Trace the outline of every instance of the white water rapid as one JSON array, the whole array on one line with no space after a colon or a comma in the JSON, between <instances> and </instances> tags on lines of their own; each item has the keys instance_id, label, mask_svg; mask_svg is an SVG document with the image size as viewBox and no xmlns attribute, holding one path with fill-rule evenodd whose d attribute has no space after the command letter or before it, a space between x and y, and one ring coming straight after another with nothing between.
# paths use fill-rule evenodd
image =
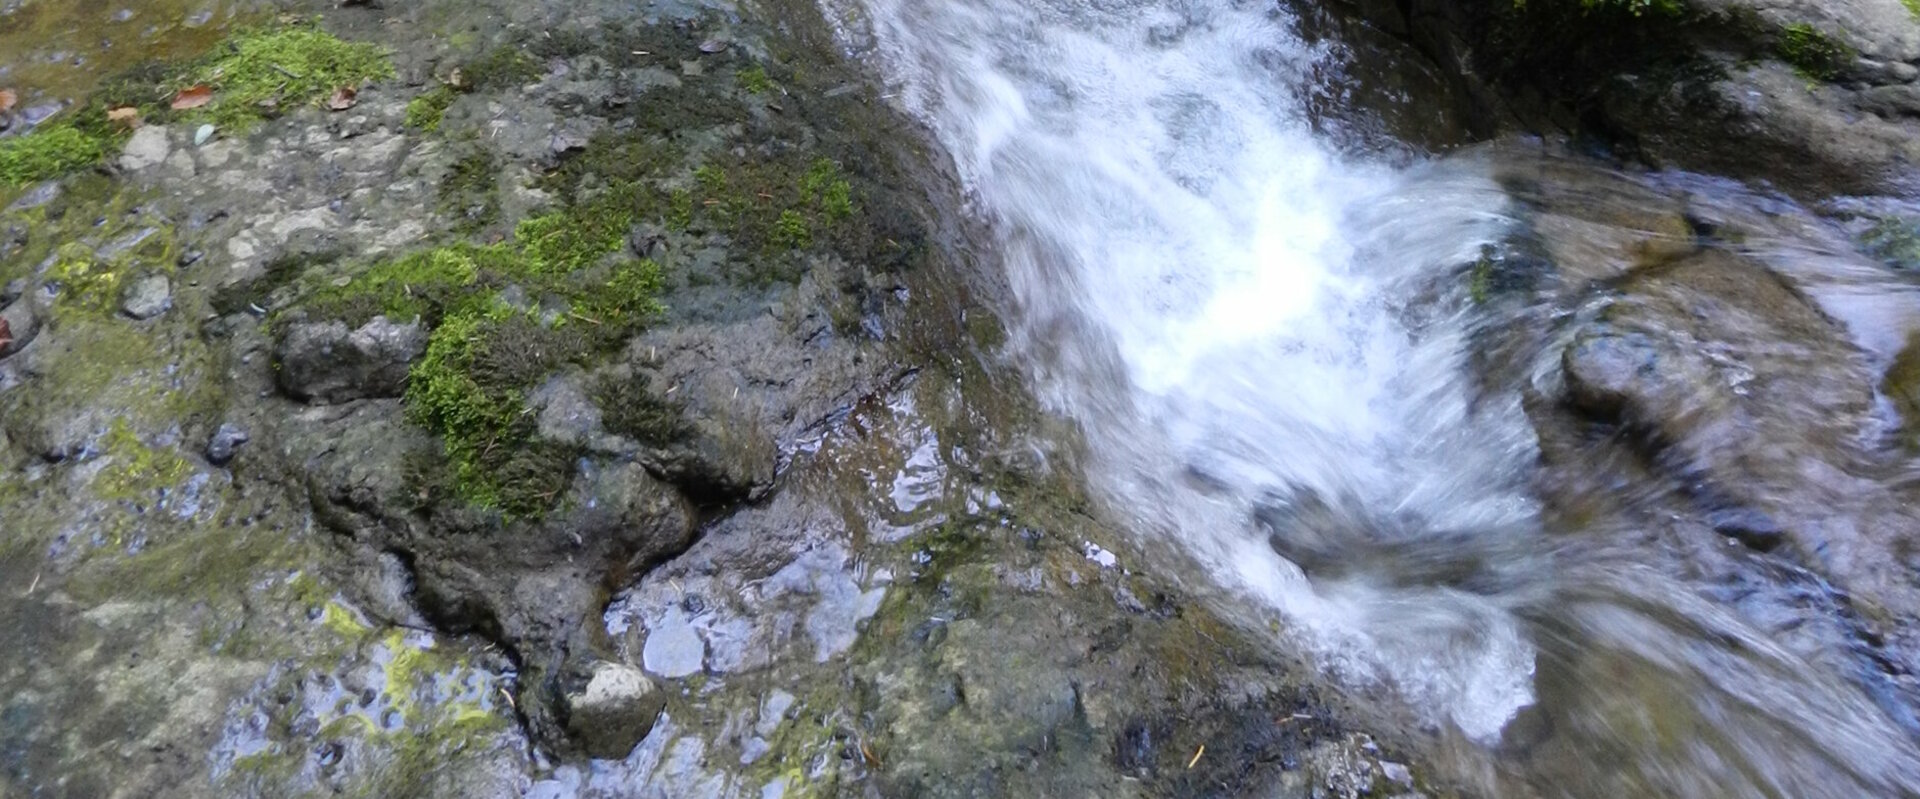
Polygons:
<instances>
[{"instance_id":1,"label":"white water rapid","mask_svg":"<svg viewBox=\"0 0 1920 799\"><path fill-rule=\"evenodd\" d=\"M1021 310L1019 330L1047 372L1040 386L1058 410L1086 422L1106 491L1146 529L1166 533L1225 581L1306 623L1328 663L1357 679L1384 679L1475 737L1490 738L1529 695L1532 654L1500 606L1447 590L1381 595L1359 580L1315 591L1270 546L1254 515L1300 503L1379 509L1440 529L1524 529L1532 509L1511 483L1533 448L1516 405L1473 408L1462 364L1461 319L1411 319L1407 304L1449 266L1468 261L1499 231L1504 196L1474 174L1405 172L1336 157L1310 130L1297 94L1318 54L1297 40L1280 12L1265 4L1220 2L944 2L876 0L862 10L906 107L935 128L983 212L998 222Z\"/></svg>"}]
</instances>

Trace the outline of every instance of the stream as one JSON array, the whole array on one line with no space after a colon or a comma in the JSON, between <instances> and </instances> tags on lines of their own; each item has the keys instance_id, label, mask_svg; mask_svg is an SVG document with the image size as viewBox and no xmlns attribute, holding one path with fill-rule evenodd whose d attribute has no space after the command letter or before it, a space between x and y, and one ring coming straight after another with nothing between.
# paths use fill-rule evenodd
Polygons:
<instances>
[{"instance_id":1,"label":"stream","mask_svg":"<svg viewBox=\"0 0 1920 799\"><path fill-rule=\"evenodd\" d=\"M1182 562L1251 628L1272 623L1274 647L1304 650L1335 683L1413 714L1460 779L1494 795L1911 796L1920 782L1919 725L1871 656L1844 647L1861 636L1842 593L1819 578L1708 534L1708 544L1674 543L1652 532L1673 496L1659 478L1597 460L1583 467L1607 488L1591 513L1547 509L1541 435L1525 404L1529 392L1559 388L1560 351L1597 306L1534 284L1487 302L1472 266L1570 203L1587 222L1559 239L1600 247L1633 225L1589 222L1629 217L1659 197L1691 197L1695 215L1750 234L1705 245L1770 265L1846 327L1865 358L1885 368L1913 308L1913 287L1841 257L1828 223L1792 203L1710 178L1680 174L1624 175L1525 146L1485 147L1430 159L1371 155L1308 116L1314 82L1342 79L1328 48L1301 41L1285 7L1227 0L870 0L830 8L850 49L879 65L900 105L929 127L952 156L975 213L992 224L1015 298L1014 341L1047 404L1082 429L1106 511ZM1869 456L1818 482L1836 502L1879 503L1901 478ZM1779 497L1802 491L1814 470L1781 468ZM1518 173L1560 182L1530 195ZM1732 448L1766 431L1719 432Z\"/></svg>"}]
</instances>

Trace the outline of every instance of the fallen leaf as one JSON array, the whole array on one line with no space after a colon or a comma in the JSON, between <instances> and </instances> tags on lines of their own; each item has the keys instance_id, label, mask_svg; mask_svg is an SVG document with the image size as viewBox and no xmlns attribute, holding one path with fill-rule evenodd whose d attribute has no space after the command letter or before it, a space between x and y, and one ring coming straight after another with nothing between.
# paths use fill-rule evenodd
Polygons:
<instances>
[{"instance_id":1,"label":"fallen leaf","mask_svg":"<svg viewBox=\"0 0 1920 799\"><path fill-rule=\"evenodd\" d=\"M107 110L107 119L111 122L131 127L137 127L140 123L138 108L131 106L123 106Z\"/></svg>"},{"instance_id":2,"label":"fallen leaf","mask_svg":"<svg viewBox=\"0 0 1920 799\"><path fill-rule=\"evenodd\" d=\"M346 110L353 107L357 102L357 90L349 86L341 86L335 90L329 99L327 104L330 109L336 111Z\"/></svg>"},{"instance_id":3,"label":"fallen leaf","mask_svg":"<svg viewBox=\"0 0 1920 799\"><path fill-rule=\"evenodd\" d=\"M449 86L456 89L463 89L467 87L466 78L463 71L459 68L453 68L449 74L445 82Z\"/></svg>"},{"instance_id":4,"label":"fallen leaf","mask_svg":"<svg viewBox=\"0 0 1920 799\"><path fill-rule=\"evenodd\" d=\"M209 85L199 84L179 91L171 103L171 109L176 110L187 110L203 107L213 100L213 90Z\"/></svg>"},{"instance_id":5,"label":"fallen leaf","mask_svg":"<svg viewBox=\"0 0 1920 799\"><path fill-rule=\"evenodd\" d=\"M14 108L18 101L18 96L16 92L10 89L0 89L0 112L5 112Z\"/></svg>"},{"instance_id":6,"label":"fallen leaf","mask_svg":"<svg viewBox=\"0 0 1920 799\"><path fill-rule=\"evenodd\" d=\"M0 316L0 352L4 352L13 342L13 337L8 320Z\"/></svg>"}]
</instances>

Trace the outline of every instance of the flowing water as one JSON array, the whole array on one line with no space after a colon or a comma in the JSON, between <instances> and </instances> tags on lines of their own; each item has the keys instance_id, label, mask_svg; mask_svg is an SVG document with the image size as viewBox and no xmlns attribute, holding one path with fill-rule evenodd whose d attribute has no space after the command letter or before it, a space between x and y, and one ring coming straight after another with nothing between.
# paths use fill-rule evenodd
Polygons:
<instances>
[{"instance_id":1,"label":"flowing water","mask_svg":"<svg viewBox=\"0 0 1920 799\"><path fill-rule=\"evenodd\" d=\"M1781 642L1740 603L1719 602L1629 547L1565 544L1535 497L1540 448L1517 386L1491 387L1473 369L1473 338L1508 322L1479 307L1461 269L1503 242L1525 202L1501 181L1502 151L1404 165L1350 154L1305 111L1316 80L1326 80L1329 54L1299 38L1289 14L1272 4L1226 0L865 0L834 8L852 48L879 64L898 102L929 125L954 159L976 213L993 224L1016 298L1015 339L1048 403L1083 426L1108 508L1155 545L1182 552L1253 619L1267 612L1288 620L1275 645L1306 649L1337 683L1416 713L1466 780L1491 793L1585 796L1845 796L1913 794L1920 778L1909 718L1846 658L1826 658ZM1759 592L1783 605L1814 606L1833 593L1814 579L1781 589L1778 581ZM1534 379L1558 364L1558 349L1538 342L1516 369ZM1589 541L1631 539L1631 530L1590 531ZM1543 324L1543 340L1565 332Z\"/></svg>"}]
</instances>

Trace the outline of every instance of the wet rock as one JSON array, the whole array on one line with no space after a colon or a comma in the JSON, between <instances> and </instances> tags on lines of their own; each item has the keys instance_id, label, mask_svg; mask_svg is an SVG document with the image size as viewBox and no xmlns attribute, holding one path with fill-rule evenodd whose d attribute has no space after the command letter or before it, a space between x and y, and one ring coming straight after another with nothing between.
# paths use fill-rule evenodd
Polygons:
<instances>
[{"instance_id":1,"label":"wet rock","mask_svg":"<svg viewBox=\"0 0 1920 799\"><path fill-rule=\"evenodd\" d=\"M649 631L643 650L643 662L648 671L670 678L680 678L699 673L705 668L705 644L686 616L677 612L670 612Z\"/></svg>"},{"instance_id":2,"label":"wet rock","mask_svg":"<svg viewBox=\"0 0 1920 799\"><path fill-rule=\"evenodd\" d=\"M1381 774L1388 780L1403 787L1409 788L1413 787L1414 782L1411 770L1404 764L1388 761L1380 761L1379 766Z\"/></svg>"},{"instance_id":3,"label":"wet rock","mask_svg":"<svg viewBox=\"0 0 1920 799\"><path fill-rule=\"evenodd\" d=\"M246 431L230 423L221 425L211 437L205 451L206 458L216 466L224 466L233 459L239 447L249 442L250 438Z\"/></svg>"},{"instance_id":4,"label":"wet rock","mask_svg":"<svg viewBox=\"0 0 1920 799\"><path fill-rule=\"evenodd\" d=\"M150 275L134 281L128 286L123 299L121 309L127 316L137 320L146 320L160 315L172 307L172 290L171 281L164 275Z\"/></svg>"},{"instance_id":5,"label":"wet rock","mask_svg":"<svg viewBox=\"0 0 1920 799\"><path fill-rule=\"evenodd\" d=\"M351 332L343 322L303 323L290 326L275 348L276 379L281 390L297 400L322 403L337 403L357 399L399 396L403 391L410 363L425 352L428 335L418 322L396 324L383 317L377 317Z\"/></svg>"},{"instance_id":6,"label":"wet rock","mask_svg":"<svg viewBox=\"0 0 1920 799\"><path fill-rule=\"evenodd\" d=\"M1887 369L1881 384L1881 390L1893 403L1903 419L1903 431L1909 441L1920 440L1920 331L1909 335L1905 344Z\"/></svg>"},{"instance_id":7,"label":"wet rock","mask_svg":"<svg viewBox=\"0 0 1920 799\"><path fill-rule=\"evenodd\" d=\"M1919 183L1920 125L1909 85L1920 46L1915 17L1902 3L1804 0L1676 0L1667 3L1461 4L1432 0L1398 3L1358 2L1351 6L1374 27L1400 31L1459 83L1457 106L1484 127L1586 135L1599 130L1619 152L1648 162L1765 180L1805 194L1903 193ZM1653 7L1672 11L1643 15Z\"/></svg>"},{"instance_id":8,"label":"wet rock","mask_svg":"<svg viewBox=\"0 0 1920 799\"><path fill-rule=\"evenodd\" d=\"M1654 381L1661 379L1660 366L1661 351L1653 339L1644 335L1601 329L1584 332L1564 351L1562 363L1566 378L1570 401L1582 410L1603 418L1618 419L1633 400L1647 400L1664 392Z\"/></svg>"},{"instance_id":9,"label":"wet rock","mask_svg":"<svg viewBox=\"0 0 1920 799\"><path fill-rule=\"evenodd\" d=\"M1724 508L1709 513L1707 520L1716 532L1735 538L1750 548L1760 551L1770 551L1785 540L1786 530L1772 517L1762 512L1747 508Z\"/></svg>"},{"instance_id":10,"label":"wet rock","mask_svg":"<svg viewBox=\"0 0 1920 799\"><path fill-rule=\"evenodd\" d=\"M568 732L592 758L623 759L651 730L665 705L666 695L639 670L624 664L601 662L592 667L591 676L581 690L566 695L566 711Z\"/></svg>"},{"instance_id":11,"label":"wet rock","mask_svg":"<svg viewBox=\"0 0 1920 799\"><path fill-rule=\"evenodd\" d=\"M126 144L119 161L121 167L129 171L140 171L160 164L166 161L171 152L171 144L167 129L162 126L144 126L134 132Z\"/></svg>"},{"instance_id":12,"label":"wet rock","mask_svg":"<svg viewBox=\"0 0 1920 799\"><path fill-rule=\"evenodd\" d=\"M0 321L6 328L5 343L0 343L0 357L7 357L22 350L30 344L39 333L40 328L38 316L31 302L17 301L0 309Z\"/></svg>"},{"instance_id":13,"label":"wet rock","mask_svg":"<svg viewBox=\"0 0 1920 799\"><path fill-rule=\"evenodd\" d=\"M575 375L560 375L549 380L531 393L527 399L528 407L537 410L539 436L553 441L577 445L587 444L599 431L601 424L601 413L580 386Z\"/></svg>"},{"instance_id":14,"label":"wet rock","mask_svg":"<svg viewBox=\"0 0 1920 799\"><path fill-rule=\"evenodd\" d=\"M0 308L12 303L24 295L28 289L29 283L25 278L17 278L0 286Z\"/></svg>"}]
</instances>

